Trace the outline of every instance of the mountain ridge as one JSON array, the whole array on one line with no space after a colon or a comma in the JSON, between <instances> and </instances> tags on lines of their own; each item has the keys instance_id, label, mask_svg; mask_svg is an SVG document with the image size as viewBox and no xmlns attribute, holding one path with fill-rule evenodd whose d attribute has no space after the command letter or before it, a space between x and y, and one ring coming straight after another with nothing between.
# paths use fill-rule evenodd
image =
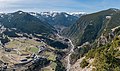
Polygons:
<instances>
[{"instance_id":1,"label":"mountain ridge","mask_svg":"<svg viewBox=\"0 0 120 71\"><path fill-rule=\"evenodd\" d=\"M67 27L76 22L76 20L80 17L86 13L82 12L58 12L54 11L56 12L52 11L54 12L42 12L38 13L30 12L31 15L35 16L43 21L48 21L49 23L50 24L54 26L59 25L59 26L63 26Z\"/></svg>"},{"instance_id":2,"label":"mountain ridge","mask_svg":"<svg viewBox=\"0 0 120 71\"><path fill-rule=\"evenodd\" d=\"M79 18L79 20L77 20L77 22L71 26L67 29L66 28L63 32L63 36L64 35L67 37L71 38L75 44L80 45L81 45L86 42L93 42L96 38L100 36L104 29L108 29L107 30L106 32L110 32L111 29L117 26L119 26L119 22L115 23L114 20L117 21L115 18L119 16L120 11L115 9L107 9L109 10L105 10L98 12L94 13L85 15ZM108 18L106 17L110 17L110 18ZM111 17L114 17L114 18L113 18Z\"/></svg>"},{"instance_id":3,"label":"mountain ridge","mask_svg":"<svg viewBox=\"0 0 120 71\"><path fill-rule=\"evenodd\" d=\"M3 14L1 14L0 19L0 23L6 27L9 28L16 28L22 31L22 32L33 33L52 33L56 32L54 27L47 23L43 22L39 19L33 16L26 12L20 11L16 11L18 12Z\"/></svg>"}]
</instances>

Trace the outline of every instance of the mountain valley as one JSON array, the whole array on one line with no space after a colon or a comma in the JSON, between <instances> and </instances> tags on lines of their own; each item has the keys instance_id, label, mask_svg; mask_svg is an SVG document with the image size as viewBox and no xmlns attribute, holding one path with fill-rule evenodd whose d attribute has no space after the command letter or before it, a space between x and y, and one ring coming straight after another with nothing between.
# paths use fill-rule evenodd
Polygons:
<instances>
[{"instance_id":1,"label":"mountain valley","mask_svg":"<svg viewBox=\"0 0 120 71\"><path fill-rule=\"evenodd\" d=\"M105 10L94 13L87 14L83 12L75 12L71 13L65 12L42 12L38 13L32 12L27 12L19 11L12 13L1 13L0 16L0 55L1 53L0 60L0 71L120 71L120 9L111 8L106 10Z\"/></svg>"}]
</instances>

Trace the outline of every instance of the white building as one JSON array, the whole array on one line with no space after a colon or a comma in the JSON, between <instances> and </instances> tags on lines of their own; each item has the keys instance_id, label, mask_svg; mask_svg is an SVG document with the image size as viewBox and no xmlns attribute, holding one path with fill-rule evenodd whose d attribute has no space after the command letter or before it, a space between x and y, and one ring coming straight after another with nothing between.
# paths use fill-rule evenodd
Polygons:
<instances>
[{"instance_id":1,"label":"white building","mask_svg":"<svg viewBox=\"0 0 120 71\"><path fill-rule=\"evenodd\" d=\"M111 16L106 16L106 19L111 19Z\"/></svg>"}]
</instances>

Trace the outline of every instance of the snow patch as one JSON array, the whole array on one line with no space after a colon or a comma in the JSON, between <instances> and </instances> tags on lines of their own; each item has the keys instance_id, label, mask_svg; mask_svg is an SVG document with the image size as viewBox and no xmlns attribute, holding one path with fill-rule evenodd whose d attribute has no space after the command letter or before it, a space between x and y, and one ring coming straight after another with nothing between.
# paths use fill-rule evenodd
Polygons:
<instances>
[{"instance_id":1,"label":"snow patch","mask_svg":"<svg viewBox=\"0 0 120 71\"><path fill-rule=\"evenodd\" d=\"M37 16L37 13L30 13L31 15L36 16Z\"/></svg>"},{"instance_id":2,"label":"snow patch","mask_svg":"<svg viewBox=\"0 0 120 71\"><path fill-rule=\"evenodd\" d=\"M68 17L67 13L66 15L65 13L65 17Z\"/></svg>"},{"instance_id":3,"label":"snow patch","mask_svg":"<svg viewBox=\"0 0 120 71\"><path fill-rule=\"evenodd\" d=\"M19 14L22 14L24 12L19 12Z\"/></svg>"},{"instance_id":4,"label":"snow patch","mask_svg":"<svg viewBox=\"0 0 120 71\"><path fill-rule=\"evenodd\" d=\"M49 11L51 12L46 12L34 13L30 13L31 15L36 16L38 15L36 14L40 14L42 16L50 17L48 16L53 17L54 17L59 14L64 13L66 18L67 17L69 16L67 15L71 15L79 17L79 15L83 14L87 14L84 12L61 12L53 11Z\"/></svg>"},{"instance_id":5,"label":"snow patch","mask_svg":"<svg viewBox=\"0 0 120 71\"><path fill-rule=\"evenodd\" d=\"M2 18L5 18L3 17L5 16L1 15Z\"/></svg>"},{"instance_id":6,"label":"snow patch","mask_svg":"<svg viewBox=\"0 0 120 71\"><path fill-rule=\"evenodd\" d=\"M59 13L53 13L52 17L54 17Z\"/></svg>"}]
</instances>

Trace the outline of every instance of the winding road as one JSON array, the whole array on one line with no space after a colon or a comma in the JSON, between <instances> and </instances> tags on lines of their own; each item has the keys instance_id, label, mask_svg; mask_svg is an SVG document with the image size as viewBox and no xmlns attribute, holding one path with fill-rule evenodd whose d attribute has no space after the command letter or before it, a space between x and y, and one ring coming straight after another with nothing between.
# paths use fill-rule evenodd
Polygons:
<instances>
[{"instance_id":1,"label":"winding road","mask_svg":"<svg viewBox=\"0 0 120 71\"><path fill-rule=\"evenodd\" d=\"M71 66L70 61L70 57L71 55L74 51L74 46L71 40L69 38L69 42L71 46L71 49L69 54L67 58L68 63L67 66L67 71L70 71Z\"/></svg>"},{"instance_id":2,"label":"winding road","mask_svg":"<svg viewBox=\"0 0 120 71\"><path fill-rule=\"evenodd\" d=\"M67 71L70 71L71 68L70 59L71 54L74 52L74 48L75 48L71 40L69 38L69 41L71 48L69 53L67 57ZM66 37L63 37L58 34L56 35L60 38L66 39L64 38Z\"/></svg>"}]
</instances>

